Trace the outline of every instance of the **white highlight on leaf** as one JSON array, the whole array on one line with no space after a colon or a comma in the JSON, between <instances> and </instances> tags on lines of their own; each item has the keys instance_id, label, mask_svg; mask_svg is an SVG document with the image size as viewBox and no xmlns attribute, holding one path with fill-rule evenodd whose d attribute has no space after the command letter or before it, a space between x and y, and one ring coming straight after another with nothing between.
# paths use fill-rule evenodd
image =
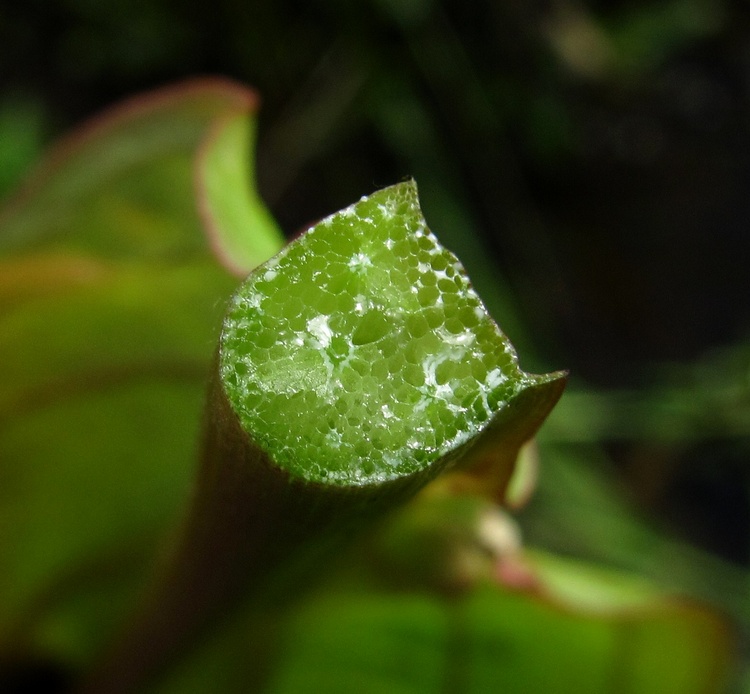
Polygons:
<instances>
[{"instance_id":1,"label":"white highlight on leaf","mask_svg":"<svg viewBox=\"0 0 750 694\"><path fill-rule=\"evenodd\" d=\"M330 345L333 335L333 333L328 323L329 316L325 315L319 315L307 321L307 331L320 342L321 347L326 348Z\"/></svg>"},{"instance_id":2,"label":"white highlight on leaf","mask_svg":"<svg viewBox=\"0 0 750 694\"><path fill-rule=\"evenodd\" d=\"M368 255L360 252L351 257L348 262L348 267L354 271L361 272L373 265L372 261Z\"/></svg>"}]
</instances>

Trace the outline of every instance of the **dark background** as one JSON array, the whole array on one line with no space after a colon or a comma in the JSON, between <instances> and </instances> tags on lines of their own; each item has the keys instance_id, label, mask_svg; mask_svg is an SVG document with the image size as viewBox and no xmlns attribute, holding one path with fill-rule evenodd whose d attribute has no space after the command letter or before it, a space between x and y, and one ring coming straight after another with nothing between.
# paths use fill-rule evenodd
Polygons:
<instances>
[{"instance_id":1,"label":"dark background","mask_svg":"<svg viewBox=\"0 0 750 694\"><path fill-rule=\"evenodd\" d=\"M748 419L730 427L726 422L747 406L750 381L749 223L750 217L750 16L742 0L601 1L307 0L185 2L181 0L28 0L0 3L0 192L7 193L48 141L104 107L126 96L191 76L219 74L253 85L262 95L257 164L260 191L288 234L380 187L414 175L420 186L427 218L442 240L462 257L482 296L520 351L527 370L570 368L573 392L631 394L641 425L605 428L590 435L605 453L607 470L637 510L659 526L737 565L749 562ZM663 402L693 412L698 434L669 436L648 408Z\"/></svg>"}]
</instances>

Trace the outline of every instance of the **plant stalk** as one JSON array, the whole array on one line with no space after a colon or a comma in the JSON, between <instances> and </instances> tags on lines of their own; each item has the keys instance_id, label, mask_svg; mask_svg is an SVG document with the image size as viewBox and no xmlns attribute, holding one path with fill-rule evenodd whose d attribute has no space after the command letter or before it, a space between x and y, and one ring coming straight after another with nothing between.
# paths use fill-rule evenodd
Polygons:
<instances>
[{"instance_id":1,"label":"plant stalk","mask_svg":"<svg viewBox=\"0 0 750 694\"><path fill-rule=\"evenodd\" d=\"M205 431L195 495L177 540L147 596L125 633L111 646L80 690L81 694L123 694L137 690L182 653L210 625L218 620L242 597L259 589L273 571L319 543L322 552L311 554L320 563L327 548L337 547L372 519L411 496L431 476L424 474L379 484L353 488L307 482L292 478L287 472L276 466L243 429L224 391L215 367L208 394ZM310 578L316 569L311 566L299 579ZM289 587L291 595L302 586Z\"/></svg>"}]
</instances>

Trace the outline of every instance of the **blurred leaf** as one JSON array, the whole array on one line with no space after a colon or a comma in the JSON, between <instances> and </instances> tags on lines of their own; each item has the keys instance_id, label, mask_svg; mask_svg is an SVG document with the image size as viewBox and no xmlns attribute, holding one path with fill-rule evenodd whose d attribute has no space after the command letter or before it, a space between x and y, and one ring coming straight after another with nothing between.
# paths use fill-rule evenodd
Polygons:
<instances>
[{"instance_id":1,"label":"blurred leaf","mask_svg":"<svg viewBox=\"0 0 750 694\"><path fill-rule=\"evenodd\" d=\"M610 37L617 53L618 68L625 74L643 74L658 67L676 52L692 42L718 32L726 20L727 14L724 3L710 0L672 0L668 2L638 5L616 17L609 24Z\"/></svg>"},{"instance_id":2,"label":"blurred leaf","mask_svg":"<svg viewBox=\"0 0 750 694\"><path fill-rule=\"evenodd\" d=\"M145 565L151 549L186 497L191 476L205 383L226 299L238 282L224 266L246 269L280 249L281 237L252 189L253 175L240 171L250 155L256 97L244 87L220 80L202 80L161 90L119 106L61 142L0 214L0 390L0 653L27 652L45 647L61 658L83 660L117 619ZM229 211L224 203L228 194L242 204ZM202 223L210 224L213 235L209 243ZM195 203L196 192L203 205L203 221ZM94 608L109 599L106 613Z\"/></svg>"},{"instance_id":3,"label":"blurred leaf","mask_svg":"<svg viewBox=\"0 0 750 694\"><path fill-rule=\"evenodd\" d=\"M395 693L404 694L431 694L444 691L445 655L448 644L448 621L446 611L440 603L430 596L353 593L315 601L293 617L285 638L286 644L268 691L274 694L317 692L336 694L355 691L365 694Z\"/></svg>"},{"instance_id":4,"label":"blurred leaf","mask_svg":"<svg viewBox=\"0 0 750 694\"><path fill-rule=\"evenodd\" d=\"M428 490L387 519L370 538L340 557L311 596L255 597L254 606L239 612L156 690L162 694L211 691L220 694L249 690L274 694L341 693L347 692L422 694L508 692L672 693L681 694L723 692L730 669L731 633L725 620L705 607L667 595L654 584L639 577L520 548L516 532L491 502L469 496L438 496Z\"/></svg>"},{"instance_id":5,"label":"blurred leaf","mask_svg":"<svg viewBox=\"0 0 750 694\"><path fill-rule=\"evenodd\" d=\"M43 140L43 116L41 106L37 101L11 94L0 101L0 197L4 196L16 183L22 174L41 152Z\"/></svg>"},{"instance_id":6,"label":"blurred leaf","mask_svg":"<svg viewBox=\"0 0 750 694\"><path fill-rule=\"evenodd\" d=\"M577 384L551 416L545 432L549 440L569 442L595 442L625 440L638 440L663 443L680 444L702 440L732 440L746 442L750 436L750 349L745 339L735 345L712 351L691 363L659 366L649 376L649 387L638 390L599 391Z\"/></svg>"},{"instance_id":7,"label":"blurred leaf","mask_svg":"<svg viewBox=\"0 0 750 694\"><path fill-rule=\"evenodd\" d=\"M725 3L708 0L673 0L669 2L642 3L612 12L603 18L582 3L563 2L553 6L547 20L545 29L552 47L568 68L580 76L596 79L616 79L623 84L623 78L642 78L693 43L719 32L727 19Z\"/></svg>"},{"instance_id":8,"label":"blurred leaf","mask_svg":"<svg viewBox=\"0 0 750 694\"><path fill-rule=\"evenodd\" d=\"M278 251L283 241L272 218L256 192L254 173L248 166L247 157L254 144L255 122L240 112L224 119L217 124L203 148L197 171L198 191L205 224L216 255L231 269L235 270L238 275L243 276Z\"/></svg>"},{"instance_id":9,"label":"blurred leaf","mask_svg":"<svg viewBox=\"0 0 750 694\"><path fill-rule=\"evenodd\" d=\"M315 692L378 694L388 692L525 692L616 692L685 694L723 691L728 663L728 633L722 621L705 610L670 599L638 581L536 553L525 558L538 575L538 587L530 591L514 591L483 582L465 594L450 599L421 591L338 592L316 598L291 618L269 691L275 694Z\"/></svg>"},{"instance_id":10,"label":"blurred leaf","mask_svg":"<svg viewBox=\"0 0 750 694\"><path fill-rule=\"evenodd\" d=\"M750 623L750 607L747 600L748 578L745 568L723 560L676 538L627 499L617 477L613 474L612 463L601 448L593 445L548 444L546 427L540 438L541 457L547 461L535 496L524 510L521 519L526 536L532 543L562 554L587 557L591 560L637 573L673 593L688 595L719 608L745 624Z\"/></svg>"}]
</instances>

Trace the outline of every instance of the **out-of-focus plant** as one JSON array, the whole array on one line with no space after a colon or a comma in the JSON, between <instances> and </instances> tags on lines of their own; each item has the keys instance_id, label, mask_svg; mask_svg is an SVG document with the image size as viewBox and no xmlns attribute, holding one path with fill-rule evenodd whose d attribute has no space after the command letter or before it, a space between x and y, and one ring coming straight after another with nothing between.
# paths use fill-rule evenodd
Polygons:
<instances>
[{"instance_id":1,"label":"out-of-focus plant","mask_svg":"<svg viewBox=\"0 0 750 694\"><path fill-rule=\"evenodd\" d=\"M256 103L253 92L232 83L208 79L135 98L60 143L0 212L0 680L6 690L214 692L491 692L690 692L723 691L730 668L730 635L724 620L707 608L667 594L644 580L523 547L517 527L500 505L516 505L529 496L537 455L531 444L516 457L561 393L563 376L532 377L519 370L512 348L485 312L459 264L427 231L410 182L386 189L327 219L282 251L282 237L256 192L252 167ZM258 267L228 305L241 277ZM210 393L201 428L202 402L209 381ZM203 451L198 471L191 462L198 446Z\"/></svg>"}]
</instances>

